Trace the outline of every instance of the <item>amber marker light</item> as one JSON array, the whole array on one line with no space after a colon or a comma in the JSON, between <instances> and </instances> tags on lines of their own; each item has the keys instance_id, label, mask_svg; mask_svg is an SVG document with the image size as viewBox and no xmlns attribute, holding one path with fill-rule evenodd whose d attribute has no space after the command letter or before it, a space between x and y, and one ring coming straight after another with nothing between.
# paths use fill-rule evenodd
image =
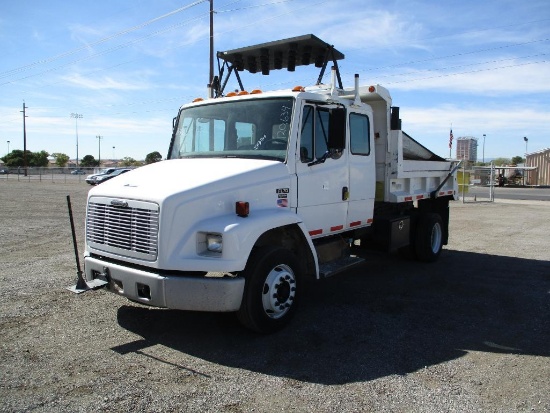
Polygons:
<instances>
[{"instance_id":1,"label":"amber marker light","mask_svg":"<svg viewBox=\"0 0 550 413\"><path fill-rule=\"evenodd\" d=\"M249 214L249 203L244 201L237 201L236 204L236 214L241 217L247 217Z\"/></svg>"}]
</instances>

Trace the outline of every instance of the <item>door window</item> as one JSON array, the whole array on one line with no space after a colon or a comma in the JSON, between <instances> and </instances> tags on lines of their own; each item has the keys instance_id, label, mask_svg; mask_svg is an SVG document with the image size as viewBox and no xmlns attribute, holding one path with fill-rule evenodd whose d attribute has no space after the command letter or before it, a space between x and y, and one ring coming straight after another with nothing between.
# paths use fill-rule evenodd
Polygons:
<instances>
[{"instance_id":1,"label":"door window","mask_svg":"<svg viewBox=\"0 0 550 413\"><path fill-rule=\"evenodd\" d=\"M327 152L328 148L329 114L328 109L322 108L317 108L307 105L303 110L301 134L300 147L300 158L302 163L307 163L320 158Z\"/></svg>"},{"instance_id":2,"label":"door window","mask_svg":"<svg viewBox=\"0 0 550 413\"><path fill-rule=\"evenodd\" d=\"M350 134L350 149L352 154L357 155L370 155L370 128L368 116L351 112L349 120Z\"/></svg>"}]
</instances>

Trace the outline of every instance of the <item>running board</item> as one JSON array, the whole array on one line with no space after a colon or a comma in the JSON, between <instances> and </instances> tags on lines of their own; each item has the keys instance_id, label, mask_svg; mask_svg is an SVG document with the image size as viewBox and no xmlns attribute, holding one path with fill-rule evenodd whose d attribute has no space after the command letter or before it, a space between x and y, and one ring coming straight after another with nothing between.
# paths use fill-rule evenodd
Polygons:
<instances>
[{"instance_id":1,"label":"running board","mask_svg":"<svg viewBox=\"0 0 550 413\"><path fill-rule=\"evenodd\" d=\"M336 274L343 271L347 270L364 262L365 259L354 256L349 256L324 263L319 265L320 278L326 278Z\"/></svg>"}]
</instances>

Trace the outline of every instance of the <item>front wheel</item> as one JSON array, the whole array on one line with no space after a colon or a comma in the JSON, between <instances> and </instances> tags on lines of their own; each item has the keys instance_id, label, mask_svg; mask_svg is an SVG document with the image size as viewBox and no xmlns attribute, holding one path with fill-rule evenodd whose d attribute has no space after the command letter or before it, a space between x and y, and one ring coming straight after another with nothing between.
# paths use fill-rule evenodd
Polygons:
<instances>
[{"instance_id":1,"label":"front wheel","mask_svg":"<svg viewBox=\"0 0 550 413\"><path fill-rule=\"evenodd\" d=\"M429 262L433 262L437 260L442 250L443 238L443 224L441 216L436 213L424 213L419 219L416 230L415 248L416 256L420 261Z\"/></svg>"},{"instance_id":2,"label":"front wheel","mask_svg":"<svg viewBox=\"0 0 550 413\"><path fill-rule=\"evenodd\" d=\"M246 327L261 333L269 333L279 330L289 322L295 311L297 294L297 276L299 269L299 264L297 258L291 251L278 247L265 247L254 250L244 271L245 283L245 289L241 306L237 314L239 321Z\"/></svg>"}]
</instances>

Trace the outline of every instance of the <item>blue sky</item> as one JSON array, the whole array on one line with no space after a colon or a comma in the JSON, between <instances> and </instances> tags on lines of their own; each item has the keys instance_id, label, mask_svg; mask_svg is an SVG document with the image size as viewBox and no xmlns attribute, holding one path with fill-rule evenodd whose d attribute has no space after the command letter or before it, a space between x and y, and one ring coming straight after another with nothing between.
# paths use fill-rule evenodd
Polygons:
<instances>
[{"instance_id":1,"label":"blue sky","mask_svg":"<svg viewBox=\"0 0 550 413\"><path fill-rule=\"evenodd\" d=\"M550 147L550 3L546 0L516 1L498 0L475 1L327 0L214 0L215 51L226 50L311 33L332 44L347 57L339 63L345 88L353 86L353 75L359 73L361 85L380 83L391 91L394 106L400 106L403 130L441 156L449 157L449 131L452 123L454 137L473 136L479 139L478 159L524 155L526 148L524 136L528 138L528 153ZM96 1L27 0L0 2L0 157L10 150L23 148L22 101L27 105L27 149L34 151L62 152L76 158L76 122L71 113L84 115L78 122L79 158L91 153L97 160L101 141L101 159L130 157L143 160L149 152L158 151L166 157L173 119L181 105L197 97L205 97L209 63L209 2L188 0L126 0ZM267 76L242 74L245 88L267 90L314 84L319 73L316 68L298 67L294 73L284 71Z\"/></svg>"}]
</instances>

